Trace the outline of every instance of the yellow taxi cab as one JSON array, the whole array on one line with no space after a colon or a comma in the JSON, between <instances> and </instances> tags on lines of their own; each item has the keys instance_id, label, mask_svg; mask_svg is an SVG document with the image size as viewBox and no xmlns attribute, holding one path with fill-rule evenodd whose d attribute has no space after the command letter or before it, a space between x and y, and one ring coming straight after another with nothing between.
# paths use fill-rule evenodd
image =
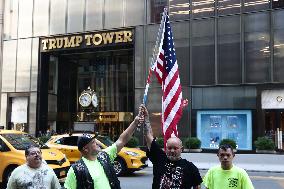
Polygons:
<instances>
[{"instance_id":1,"label":"yellow taxi cab","mask_svg":"<svg viewBox=\"0 0 284 189\"><path fill-rule=\"evenodd\" d=\"M114 162L114 168L118 176L128 173L131 173L135 171L143 169L148 166L146 162L147 162L148 159L145 152L137 148L133 148L123 147L121 151L119 152L117 157ZM59 150L65 154L71 163L73 163L81 158L80 153L77 147L77 143L78 137L79 137L84 134L82 133L75 133L71 135L70 134L58 135L52 136L49 141L45 144L51 148L55 148ZM113 144L113 140L112 142L107 136L102 136L98 135L96 138L97 142L98 145L103 149Z\"/></svg>"},{"instance_id":2,"label":"yellow taxi cab","mask_svg":"<svg viewBox=\"0 0 284 189\"><path fill-rule=\"evenodd\" d=\"M64 154L58 150L54 149L51 149L46 145L42 143L36 138L26 133L20 131L12 130L0 130L0 182L6 184L9 178L11 173L14 169L20 165L25 164L26 160L24 152L27 147L32 145L40 147L42 153L42 157L45 162L53 169L59 179L63 179L66 177L68 170L70 166L70 163Z\"/></svg>"}]
</instances>

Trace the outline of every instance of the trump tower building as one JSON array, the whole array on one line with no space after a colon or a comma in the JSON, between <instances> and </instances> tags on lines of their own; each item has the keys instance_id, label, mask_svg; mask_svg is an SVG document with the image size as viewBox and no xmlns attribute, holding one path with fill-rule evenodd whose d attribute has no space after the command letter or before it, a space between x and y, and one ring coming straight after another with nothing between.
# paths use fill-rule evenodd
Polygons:
<instances>
[{"instance_id":1,"label":"trump tower building","mask_svg":"<svg viewBox=\"0 0 284 189\"><path fill-rule=\"evenodd\" d=\"M180 137L198 137L202 142L202 149L216 149L221 139L228 138L235 140L240 150L254 150L253 141L259 136L267 136L274 140L278 149L282 149L282 134L284 124L284 0L113 0L2 0L1 5L1 100L0 125L5 128L21 130L37 136L44 132L96 131L103 135L107 135L114 139L127 127L137 113L137 109L142 102L148 71L157 37L164 7L168 8L173 35L183 94L183 98L189 100L189 105L183 110L183 114L178 126ZM149 91L147 104L155 136L161 136L161 86L153 75ZM142 134L138 132L136 134L143 144Z\"/></svg>"}]
</instances>

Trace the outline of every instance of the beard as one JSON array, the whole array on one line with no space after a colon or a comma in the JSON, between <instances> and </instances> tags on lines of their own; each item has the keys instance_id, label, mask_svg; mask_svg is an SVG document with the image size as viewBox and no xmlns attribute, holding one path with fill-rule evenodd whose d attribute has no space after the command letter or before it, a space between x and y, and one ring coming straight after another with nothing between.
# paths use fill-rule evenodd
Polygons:
<instances>
[{"instance_id":1,"label":"beard","mask_svg":"<svg viewBox=\"0 0 284 189\"><path fill-rule=\"evenodd\" d=\"M181 159L180 155L174 154L172 154L168 153L167 156L168 159L172 161L177 161Z\"/></svg>"}]
</instances>

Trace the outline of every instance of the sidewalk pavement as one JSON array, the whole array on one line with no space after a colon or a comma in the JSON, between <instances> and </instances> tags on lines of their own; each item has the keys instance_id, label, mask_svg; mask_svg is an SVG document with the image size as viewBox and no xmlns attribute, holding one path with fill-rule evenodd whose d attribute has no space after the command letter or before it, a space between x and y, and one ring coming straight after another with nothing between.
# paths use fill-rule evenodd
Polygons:
<instances>
[{"instance_id":1,"label":"sidewalk pavement","mask_svg":"<svg viewBox=\"0 0 284 189\"><path fill-rule=\"evenodd\" d=\"M233 161L233 164L242 168L248 171L261 172L273 172L284 173L284 155L274 154L236 154L236 155ZM182 153L182 158L186 159L189 161L193 162L197 167L198 168L203 170L207 170L213 166L218 165L220 165L220 163L216 154L217 153ZM152 168L152 164L150 161L148 165L148 166Z\"/></svg>"},{"instance_id":2,"label":"sidewalk pavement","mask_svg":"<svg viewBox=\"0 0 284 189\"><path fill-rule=\"evenodd\" d=\"M274 154L239 154L237 152L233 161L233 164L242 168L248 171L270 172L280 172L284 173L284 155ZM221 164L220 163L216 154L217 153L182 153L182 158L184 158L192 162L200 169L204 169L206 170L213 166L217 165Z\"/></svg>"}]
</instances>

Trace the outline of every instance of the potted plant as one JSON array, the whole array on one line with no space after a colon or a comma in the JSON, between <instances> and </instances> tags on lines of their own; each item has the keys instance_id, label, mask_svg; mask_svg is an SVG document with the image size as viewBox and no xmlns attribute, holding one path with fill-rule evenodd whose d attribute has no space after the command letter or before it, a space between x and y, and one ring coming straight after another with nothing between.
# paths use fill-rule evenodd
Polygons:
<instances>
[{"instance_id":1,"label":"potted plant","mask_svg":"<svg viewBox=\"0 0 284 189\"><path fill-rule=\"evenodd\" d=\"M190 137L186 139L185 142L185 147L188 148L183 151L196 152L200 152L202 151L201 146L201 141L196 137ZM187 150L188 149L190 150Z\"/></svg>"},{"instance_id":2,"label":"potted plant","mask_svg":"<svg viewBox=\"0 0 284 189\"><path fill-rule=\"evenodd\" d=\"M127 144L124 146L131 148L136 148L138 146L139 142L138 138L133 136L134 137L131 137Z\"/></svg>"},{"instance_id":3,"label":"potted plant","mask_svg":"<svg viewBox=\"0 0 284 189\"><path fill-rule=\"evenodd\" d=\"M164 138L162 137L157 137L156 142L161 149L164 149Z\"/></svg>"},{"instance_id":4,"label":"potted plant","mask_svg":"<svg viewBox=\"0 0 284 189\"><path fill-rule=\"evenodd\" d=\"M255 140L254 144L256 148L256 153L276 153L275 149L275 145L273 141L267 137L258 137L256 141Z\"/></svg>"},{"instance_id":5,"label":"potted plant","mask_svg":"<svg viewBox=\"0 0 284 189\"><path fill-rule=\"evenodd\" d=\"M230 144L228 145L232 146L234 152L238 151L237 150L236 148L237 148L236 140L235 142L233 139L224 138L226 139L222 139L219 144L219 146L226 144Z\"/></svg>"}]
</instances>

